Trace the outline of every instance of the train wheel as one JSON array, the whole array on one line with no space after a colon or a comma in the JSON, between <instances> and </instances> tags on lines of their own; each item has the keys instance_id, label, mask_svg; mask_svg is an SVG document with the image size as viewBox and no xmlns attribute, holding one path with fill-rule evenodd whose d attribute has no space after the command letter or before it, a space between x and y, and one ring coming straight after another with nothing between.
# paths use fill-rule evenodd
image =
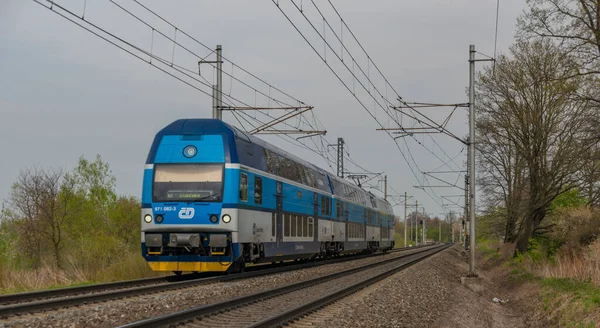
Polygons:
<instances>
[{"instance_id":1,"label":"train wheel","mask_svg":"<svg viewBox=\"0 0 600 328\"><path fill-rule=\"evenodd\" d=\"M176 276L180 277L182 275L182 271L175 271L173 272Z\"/></svg>"}]
</instances>

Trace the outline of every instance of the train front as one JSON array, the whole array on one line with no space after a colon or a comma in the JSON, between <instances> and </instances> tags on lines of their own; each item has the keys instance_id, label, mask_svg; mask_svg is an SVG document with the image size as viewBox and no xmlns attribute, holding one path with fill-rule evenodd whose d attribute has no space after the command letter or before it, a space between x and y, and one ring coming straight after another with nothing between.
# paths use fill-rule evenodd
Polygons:
<instances>
[{"instance_id":1,"label":"train front","mask_svg":"<svg viewBox=\"0 0 600 328\"><path fill-rule=\"evenodd\" d=\"M157 133L146 162L143 181L141 231L142 254L153 271L171 271L177 274L184 272L222 272L237 266L236 259L240 259L240 251L237 243L237 208L226 204L236 204L239 197L239 171L232 162L231 152L235 154L232 131L219 120L197 119L187 119L174 122Z\"/></svg>"}]
</instances>

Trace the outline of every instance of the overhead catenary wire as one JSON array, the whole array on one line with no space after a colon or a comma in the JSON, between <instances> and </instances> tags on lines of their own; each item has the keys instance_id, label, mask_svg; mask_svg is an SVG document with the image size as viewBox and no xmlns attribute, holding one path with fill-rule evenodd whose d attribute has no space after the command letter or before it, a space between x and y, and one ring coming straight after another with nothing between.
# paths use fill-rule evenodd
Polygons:
<instances>
[{"instance_id":1,"label":"overhead catenary wire","mask_svg":"<svg viewBox=\"0 0 600 328\"><path fill-rule=\"evenodd\" d=\"M353 96L359 103L379 125L383 128L383 125L365 105L357 96L354 91L354 87L350 88L347 83L344 82L339 75L331 66L323 56L315 48L312 44L300 30L279 4L279 2L273 1L273 2L279 10L301 36L309 45L312 49L332 72L336 77ZM343 63L346 68L353 77L353 83L358 82L359 86L363 87L367 92L380 107L384 107L377 100L370 91L371 85L374 90L378 92L381 97L382 98L389 103L392 103L387 100L370 80L367 73L367 78L369 81L369 88L367 89L354 73L354 68L355 64L358 65L354 59L352 62L352 70L344 63ZM402 156L409 167L409 168L418 182L419 179L412 166L406 157L404 153L400 148L397 142L395 140L396 147L399 149ZM315 32L320 36L323 41L327 44L327 40L325 39L314 25L302 11L301 13L303 17L307 20ZM407 151L413 163L417 166L419 166L410 152L410 149L406 143L406 141L404 141L406 145ZM381 108L386 112L390 118L398 123L397 117L390 116L388 111L384 108ZM335 50L329 45L329 49L337 56L340 61L342 60ZM386 84L390 84L385 77L374 63L372 64L380 73L384 77ZM368 60L371 62L373 62L369 55L366 52L360 43L358 42L361 47L367 56ZM435 126L439 129L441 128L438 124L434 122ZM392 85L390 85L391 89L397 94ZM389 137L393 139L390 133L386 131ZM299 9L297 5L292 1L292 2L297 9ZM451 135L455 138L460 140L457 136ZM426 190L424 191L433 199ZM434 200L439 206L439 202L434 199ZM427 124L421 121L420 124ZM332 28L332 32L336 34L334 30ZM398 94L398 99L403 99L399 96ZM345 48L342 43L342 49ZM451 157L446 154L448 158L452 158ZM442 148L436 143L440 149ZM317 6L316 5L313 1L313 5ZM346 26L348 25L344 22L343 22ZM342 21L344 20L339 16ZM361 68L360 71L364 72ZM328 26L332 26L329 23ZM348 26L349 32L351 32ZM357 38L354 36L355 40ZM349 53L350 57L352 55ZM330 2L331 5L335 8ZM341 37L339 40L341 41Z\"/></svg>"},{"instance_id":2,"label":"overhead catenary wire","mask_svg":"<svg viewBox=\"0 0 600 328\"><path fill-rule=\"evenodd\" d=\"M193 81L212 89L212 84L203 76L197 74L197 73L175 63L171 60L161 57L136 45L121 38L96 24L77 15L73 12L65 7L47 0L50 5L46 6L41 1L33 0L37 3L78 26L140 60L145 62L156 68L166 74L212 98L212 92L208 92L190 82ZM152 45L154 42L154 33L157 33L183 48L189 50L175 40L145 22L142 23L151 28L152 34ZM248 104L228 94L224 94L224 98L234 103L240 103L250 107ZM141 21L139 17L115 2L110 0L116 7L127 12L131 16ZM303 147L309 149L306 145L295 139L288 137L288 142L299 144ZM173 70L184 76L179 76L158 65L162 64L170 70ZM311 129L317 130L308 119L305 118L305 122L309 125ZM244 130L247 131L237 115L234 117ZM261 91L246 84L256 92L263 94ZM273 116L261 111L262 114L270 118L274 118ZM239 68L259 79L259 78L241 67ZM275 89L281 92L281 90L269 84L270 88ZM269 98L279 103L284 103L272 97ZM315 152L323 157L323 152L317 151ZM202 58L198 55L190 51L188 51L197 57ZM331 162L330 158L324 157L327 162ZM305 104L298 99L291 97L300 103ZM286 121L282 123L291 127ZM226 106L232 104L225 101ZM149 57L149 59L142 57L142 55ZM64 12L57 11L56 8L57 8ZM248 119L243 121L249 123ZM198 77L204 80L202 82ZM81 24L86 23L88 26ZM82 23L77 22L78 19ZM93 27L96 31L92 30Z\"/></svg>"}]
</instances>

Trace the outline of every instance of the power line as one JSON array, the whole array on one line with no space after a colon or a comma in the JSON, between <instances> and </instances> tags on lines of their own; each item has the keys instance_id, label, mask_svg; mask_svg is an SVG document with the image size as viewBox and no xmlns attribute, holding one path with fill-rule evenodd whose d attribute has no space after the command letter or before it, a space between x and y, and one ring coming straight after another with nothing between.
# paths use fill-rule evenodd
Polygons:
<instances>
[{"instance_id":1,"label":"power line","mask_svg":"<svg viewBox=\"0 0 600 328\"><path fill-rule=\"evenodd\" d=\"M352 55L347 49L338 35L313 1L312 2L324 21L324 29L326 24L333 33L342 46L342 56L345 49L351 57L353 67L351 70L348 66L319 31L302 10L295 2L291 1L298 10L325 44L325 49L329 48L353 77L353 82L357 81L360 86L370 95L374 103L380 106L385 113L402 128L402 125L397 116L394 118L380 103L371 92L371 86L384 101L391 104L382 94L380 90L376 87L370 78L368 72L365 74L364 70L356 61ZM327 61L326 57L320 54L313 45L299 29L296 25L280 6L278 2L273 1L280 11L301 36L338 79L355 98L359 103L379 125L383 127L383 125L357 96L355 92L340 77ZM449 135L458 140L463 141L461 139L452 134L441 126L422 114L417 112L417 114L422 116L427 120L433 123L434 125L425 122L414 116L414 119L421 125L425 124L442 132ZM371 62L386 82L386 93L388 84L396 94L399 100L403 102L400 97L368 54L360 42L353 36L367 57L369 66ZM354 72L355 63L369 82L369 88L366 87ZM417 180L419 180L412 166L395 140L396 145L409 168ZM418 165L405 140L406 149L413 163L418 167ZM347 28L353 34L333 4L330 2L341 21ZM448 155L438 143L432 137L432 140L445 154L453 162L452 158ZM428 148L413 137L419 144L431 152ZM437 158L443 162L438 156L434 154ZM407 107L414 111L408 104ZM388 132L388 136L392 137ZM425 191L430 197L429 193ZM459 165L454 162L455 165Z\"/></svg>"}]
</instances>

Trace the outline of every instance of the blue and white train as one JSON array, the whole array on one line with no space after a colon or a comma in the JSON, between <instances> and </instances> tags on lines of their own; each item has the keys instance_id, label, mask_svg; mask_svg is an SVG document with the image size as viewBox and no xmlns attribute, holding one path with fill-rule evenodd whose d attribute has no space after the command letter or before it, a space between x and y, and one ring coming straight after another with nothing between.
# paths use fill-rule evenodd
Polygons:
<instances>
[{"instance_id":1,"label":"blue and white train","mask_svg":"<svg viewBox=\"0 0 600 328\"><path fill-rule=\"evenodd\" d=\"M217 272L243 270L246 264L335 256L339 254L383 251L393 248L394 217L392 207L387 201L327 172L312 164L220 120L210 119L181 119L170 124L157 133L148 154L143 177L141 231L142 254L153 271L192 272Z\"/></svg>"}]
</instances>

